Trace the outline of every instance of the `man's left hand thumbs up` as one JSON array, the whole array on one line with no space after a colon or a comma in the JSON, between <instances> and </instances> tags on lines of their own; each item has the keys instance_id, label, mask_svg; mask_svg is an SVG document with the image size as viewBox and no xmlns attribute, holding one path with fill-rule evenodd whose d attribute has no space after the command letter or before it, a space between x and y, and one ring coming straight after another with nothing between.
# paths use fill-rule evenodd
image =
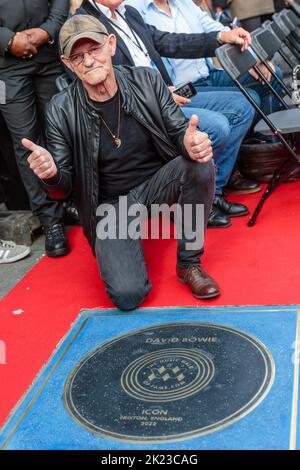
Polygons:
<instances>
[{"instance_id":1,"label":"man's left hand thumbs up","mask_svg":"<svg viewBox=\"0 0 300 470\"><path fill-rule=\"evenodd\" d=\"M187 151L191 159L203 163L207 163L212 158L213 154L212 148L212 144L209 138L208 134L199 131L197 126L199 119L197 115L192 115L187 129L185 133L184 140L184 144Z\"/></svg>"}]
</instances>

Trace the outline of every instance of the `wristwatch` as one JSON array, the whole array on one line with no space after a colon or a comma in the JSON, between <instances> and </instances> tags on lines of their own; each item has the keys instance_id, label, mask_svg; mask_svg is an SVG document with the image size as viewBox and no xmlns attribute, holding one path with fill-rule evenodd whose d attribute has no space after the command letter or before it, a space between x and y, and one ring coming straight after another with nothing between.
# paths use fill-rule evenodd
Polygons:
<instances>
[{"instance_id":1,"label":"wristwatch","mask_svg":"<svg viewBox=\"0 0 300 470\"><path fill-rule=\"evenodd\" d=\"M220 45L222 45L224 44L224 40L223 42L221 38L222 31L218 32L218 33L216 37L217 41Z\"/></svg>"}]
</instances>

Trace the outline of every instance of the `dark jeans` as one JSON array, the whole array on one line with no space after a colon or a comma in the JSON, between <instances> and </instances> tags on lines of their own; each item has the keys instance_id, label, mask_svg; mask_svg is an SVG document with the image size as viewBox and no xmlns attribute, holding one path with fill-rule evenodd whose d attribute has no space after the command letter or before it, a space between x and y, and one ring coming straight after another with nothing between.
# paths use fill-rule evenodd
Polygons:
<instances>
[{"instance_id":1,"label":"dark jeans","mask_svg":"<svg viewBox=\"0 0 300 470\"><path fill-rule=\"evenodd\" d=\"M164 204L171 205L178 202L184 214L186 205L190 205L193 210L192 222L193 230L196 230L195 204L204 205L204 216L203 227L206 228L214 194L214 167L212 162L205 164L192 161L182 157L178 157L166 164L149 179L129 192L127 196L128 208L135 204L143 204L149 212L151 204ZM100 272L106 287L106 291L114 304L121 310L129 310L138 306L152 288L149 279L145 263L141 238L133 239L129 237L121 239L119 235L119 217L117 217L115 239L101 239L97 235L95 243L96 254ZM199 264L199 257L203 252L203 246L195 250L186 249L186 238L178 239L177 260L178 264L183 267ZM106 223L111 224L115 209L118 215L118 203L114 203L112 211L105 215ZM129 225L135 217L130 215L127 220ZM98 223L104 220L104 216L98 217ZM182 225L186 224L183 217Z\"/></svg>"},{"instance_id":2,"label":"dark jeans","mask_svg":"<svg viewBox=\"0 0 300 470\"><path fill-rule=\"evenodd\" d=\"M61 203L50 199L41 187L38 179L30 169L27 160L29 153L21 144L21 138L26 137L38 144L43 146L44 121L45 107L51 98L57 91L55 84L56 77L62 73L61 65L57 62L42 64L37 63L30 59L21 59L17 64L9 65L5 68L0 68L0 80L4 80L6 87L6 104L0 105L0 109L12 137L15 154L20 174L29 197L32 212L38 217L43 225L50 225L59 221L63 217L63 212Z\"/></svg>"}]
</instances>

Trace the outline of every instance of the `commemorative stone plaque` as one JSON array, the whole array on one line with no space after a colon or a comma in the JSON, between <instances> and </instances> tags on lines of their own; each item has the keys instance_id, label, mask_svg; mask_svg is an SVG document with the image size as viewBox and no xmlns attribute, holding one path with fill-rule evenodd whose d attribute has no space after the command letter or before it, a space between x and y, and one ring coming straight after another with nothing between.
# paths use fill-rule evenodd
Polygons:
<instances>
[{"instance_id":1,"label":"commemorative stone plaque","mask_svg":"<svg viewBox=\"0 0 300 470\"><path fill-rule=\"evenodd\" d=\"M78 423L87 429L104 437L131 442L159 443L196 437L222 428L241 418L253 410L263 399L271 388L274 377L274 363L271 355L265 346L257 339L244 332L227 326L205 323L186 323L156 325L129 333L102 344L86 356L70 373L64 386L64 402L69 413Z\"/></svg>"}]
</instances>

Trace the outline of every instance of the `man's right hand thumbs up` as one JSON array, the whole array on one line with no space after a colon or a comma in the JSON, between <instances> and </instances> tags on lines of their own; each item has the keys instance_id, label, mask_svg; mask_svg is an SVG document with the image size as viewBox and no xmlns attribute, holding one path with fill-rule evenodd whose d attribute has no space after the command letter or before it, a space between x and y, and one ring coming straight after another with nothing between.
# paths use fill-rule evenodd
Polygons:
<instances>
[{"instance_id":1,"label":"man's right hand thumbs up","mask_svg":"<svg viewBox=\"0 0 300 470\"><path fill-rule=\"evenodd\" d=\"M192 115L189 122L188 127L186 132L193 134L194 134L198 131L199 132L198 126L199 122L199 117L195 114L193 115Z\"/></svg>"},{"instance_id":2,"label":"man's right hand thumbs up","mask_svg":"<svg viewBox=\"0 0 300 470\"><path fill-rule=\"evenodd\" d=\"M47 150L42 147L37 145L28 139L24 138L22 140L22 145L27 149L31 151L31 153L27 160L31 169L39 178L44 180L55 177L57 174L57 168L52 156Z\"/></svg>"},{"instance_id":3,"label":"man's right hand thumbs up","mask_svg":"<svg viewBox=\"0 0 300 470\"><path fill-rule=\"evenodd\" d=\"M204 163L208 162L212 158L213 154L212 149L212 144L209 138L208 134L199 131L197 126L199 119L197 115L192 115L185 133L184 140L184 144L187 151L191 159L199 162Z\"/></svg>"}]
</instances>

